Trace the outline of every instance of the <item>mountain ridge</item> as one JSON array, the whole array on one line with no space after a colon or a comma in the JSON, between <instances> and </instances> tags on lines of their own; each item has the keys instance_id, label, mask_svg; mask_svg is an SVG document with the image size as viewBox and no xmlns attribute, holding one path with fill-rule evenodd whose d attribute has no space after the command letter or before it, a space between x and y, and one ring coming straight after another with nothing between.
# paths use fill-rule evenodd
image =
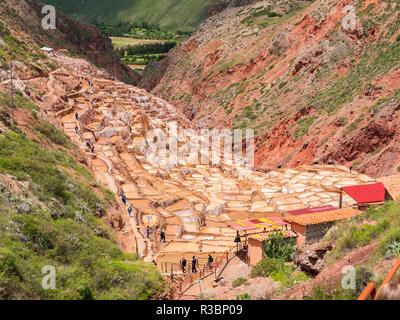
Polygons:
<instances>
[{"instance_id":1,"label":"mountain ridge","mask_svg":"<svg viewBox=\"0 0 400 320\"><path fill-rule=\"evenodd\" d=\"M256 166L262 170L270 170L277 167L295 167L299 165L316 163L327 164L335 162L356 168L369 175L378 176L397 173L400 165L399 148L396 142L399 137L398 123L399 87L399 16L400 4L395 1L360 1L356 3L357 22L355 30L342 30L342 21L345 15L342 11L349 1L294 1L289 5L284 1L261 1L241 8L230 8L204 22L190 38L173 49L163 61L148 66L141 81L142 86L173 103L200 127L229 128L255 128L257 137Z\"/></svg>"}]
</instances>

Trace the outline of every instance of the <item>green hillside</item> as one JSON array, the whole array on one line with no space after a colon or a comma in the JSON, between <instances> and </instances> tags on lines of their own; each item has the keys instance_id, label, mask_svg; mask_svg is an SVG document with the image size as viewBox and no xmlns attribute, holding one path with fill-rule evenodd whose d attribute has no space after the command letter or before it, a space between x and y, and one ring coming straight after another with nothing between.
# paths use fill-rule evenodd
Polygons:
<instances>
[{"instance_id":1,"label":"green hillside","mask_svg":"<svg viewBox=\"0 0 400 320\"><path fill-rule=\"evenodd\" d=\"M157 25L161 28L170 31L178 31L193 32L205 17L209 6L215 0L119 0L117 7L113 1L105 0L88 0L84 1L78 0L47 0L43 2L50 4L55 5L57 9L73 16L92 23L98 23L113 24L121 22L125 22L140 23L145 22L152 25Z\"/></svg>"}]
</instances>

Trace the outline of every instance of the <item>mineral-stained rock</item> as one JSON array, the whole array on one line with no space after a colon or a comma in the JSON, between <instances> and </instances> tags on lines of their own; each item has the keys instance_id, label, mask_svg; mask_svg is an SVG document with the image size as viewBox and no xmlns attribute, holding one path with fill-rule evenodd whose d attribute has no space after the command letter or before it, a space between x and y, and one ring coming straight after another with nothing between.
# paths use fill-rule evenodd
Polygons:
<instances>
[{"instance_id":1,"label":"mineral-stained rock","mask_svg":"<svg viewBox=\"0 0 400 320\"><path fill-rule=\"evenodd\" d=\"M326 241L324 242L319 242L309 246L307 246L301 249L295 254L294 263L297 268L314 276L315 276L322 270L324 263L324 258L327 252L333 249L333 243L330 241Z\"/></svg>"}]
</instances>

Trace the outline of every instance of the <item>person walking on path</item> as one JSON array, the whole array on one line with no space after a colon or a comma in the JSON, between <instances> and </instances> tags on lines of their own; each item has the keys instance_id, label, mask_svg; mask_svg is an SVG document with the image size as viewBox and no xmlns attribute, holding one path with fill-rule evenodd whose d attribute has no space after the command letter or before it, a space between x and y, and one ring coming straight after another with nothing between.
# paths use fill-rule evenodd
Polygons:
<instances>
[{"instance_id":1,"label":"person walking on path","mask_svg":"<svg viewBox=\"0 0 400 320\"><path fill-rule=\"evenodd\" d=\"M160 242L166 242L165 233L165 232L163 229L160 234Z\"/></svg>"},{"instance_id":2,"label":"person walking on path","mask_svg":"<svg viewBox=\"0 0 400 320\"><path fill-rule=\"evenodd\" d=\"M247 244L244 244L243 247L243 251L246 263L248 263L248 248Z\"/></svg>"},{"instance_id":3,"label":"person walking on path","mask_svg":"<svg viewBox=\"0 0 400 320\"><path fill-rule=\"evenodd\" d=\"M207 265L209 269L210 270L211 270L213 261L213 256L212 258L211 254L209 254L208 259Z\"/></svg>"},{"instance_id":4,"label":"person walking on path","mask_svg":"<svg viewBox=\"0 0 400 320\"><path fill-rule=\"evenodd\" d=\"M192 273L197 273L196 264L197 264L197 260L195 256L193 256L192 261Z\"/></svg>"},{"instance_id":5,"label":"person walking on path","mask_svg":"<svg viewBox=\"0 0 400 320\"><path fill-rule=\"evenodd\" d=\"M91 147L91 153L94 153L94 150L95 148L93 144Z\"/></svg>"},{"instance_id":6,"label":"person walking on path","mask_svg":"<svg viewBox=\"0 0 400 320\"><path fill-rule=\"evenodd\" d=\"M79 130L78 126L76 126L75 129L76 134L78 134Z\"/></svg>"},{"instance_id":7,"label":"person walking on path","mask_svg":"<svg viewBox=\"0 0 400 320\"><path fill-rule=\"evenodd\" d=\"M125 196L122 196L121 200L125 206L127 204L127 200Z\"/></svg>"},{"instance_id":8,"label":"person walking on path","mask_svg":"<svg viewBox=\"0 0 400 320\"><path fill-rule=\"evenodd\" d=\"M76 121L77 120L79 120L79 115L77 111L75 114Z\"/></svg>"},{"instance_id":9,"label":"person walking on path","mask_svg":"<svg viewBox=\"0 0 400 320\"><path fill-rule=\"evenodd\" d=\"M129 207L128 210L129 217L132 217L132 211L133 211L132 207Z\"/></svg>"},{"instance_id":10,"label":"person walking on path","mask_svg":"<svg viewBox=\"0 0 400 320\"><path fill-rule=\"evenodd\" d=\"M187 260L183 257L181 261L182 274L183 273L185 273L186 269Z\"/></svg>"},{"instance_id":11,"label":"person walking on path","mask_svg":"<svg viewBox=\"0 0 400 320\"><path fill-rule=\"evenodd\" d=\"M150 232L150 228L148 225L146 231L147 235L147 239L149 239Z\"/></svg>"}]
</instances>

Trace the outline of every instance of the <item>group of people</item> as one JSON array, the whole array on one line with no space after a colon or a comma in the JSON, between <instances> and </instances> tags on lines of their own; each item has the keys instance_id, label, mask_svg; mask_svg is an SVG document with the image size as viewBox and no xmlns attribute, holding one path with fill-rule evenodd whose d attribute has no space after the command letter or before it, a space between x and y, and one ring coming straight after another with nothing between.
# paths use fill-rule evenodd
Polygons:
<instances>
[{"instance_id":1,"label":"group of people","mask_svg":"<svg viewBox=\"0 0 400 320\"><path fill-rule=\"evenodd\" d=\"M127 199L125 195L123 190L122 189L119 193L120 198L124 205L127 205ZM163 228L160 233L160 242L166 242L165 229ZM150 237L151 230L150 226L147 226L146 231L146 236L148 240ZM132 215L133 210L131 206L129 206L127 210L130 218Z\"/></svg>"},{"instance_id":2,"label":"group of people","mask_svg":"<svg viewBox=\"0 0 400 320\"><path fill-rule=\"evenodd\" d=\"M90 149L91 153L94 153L95 149L94 145L91 145L90 142L86 141L86 147ZM75 118L78 123L79 120L79 115L77 111L75 114ZM79 134L79 128L77 124L75 127L75 130L76 134Z\"/></svg>"},{"instance_id":3,"label":"group of people","mask_svg":"<svg viewBox=\"0 0 400 320\"><path fill-rule=\"evenodd\" d=\"M94 145L91 145L87 140L86 145L90 150L92 154L93 152L94 154L94 148L95 150Z\"/></svg>"},{"instance_id":4,"label":"group of people","mask_svg":"<svg viewBox=\"0 0 400 320\"><path fill-rule=\"evenodd\" d=\"M194 255L191 262L192 272L192 273L196 273L197 272L198 260ZM182 272L185 273L186 271L187 261L184 256L181 260L181 264ZM210 271L214 260L210 253L209 253L207 264L207 265Z\"/></svg>"},{"instance_id":5,"label":"group of people","mask_svg":"<svg viewBox=\"0 0 400 320\"><path fill-rule=\"evenodd\" d=\"M121 199L121 200L126 207L127 204L127 199L125 195L123 190L122 189L119 193L119 195ZM132 218L132 214L133 210L131 206L129 206L127 210L130 218L131 216Z\"/></svg>"}]
</instances>

